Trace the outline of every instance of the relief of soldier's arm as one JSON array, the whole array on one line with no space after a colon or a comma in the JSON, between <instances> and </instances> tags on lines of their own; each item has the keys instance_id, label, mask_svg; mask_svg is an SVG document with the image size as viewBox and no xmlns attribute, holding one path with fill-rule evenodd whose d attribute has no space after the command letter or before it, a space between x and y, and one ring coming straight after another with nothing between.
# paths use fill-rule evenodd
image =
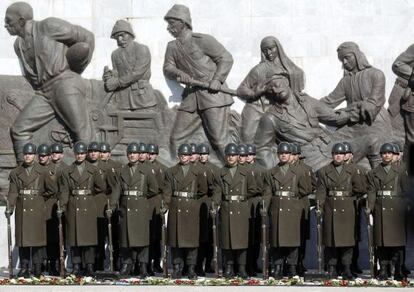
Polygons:
<instances>
[{"instance_id":1,"label":"relief of soldier's arm","mask_svg":"<svg viewBox=\"0 0 414 292\"><path fill-rule=\"evenodd\" d=\"M265 84L261 83L260 84L259 75L257 69L258 68L252 68L248 74L242 82L237 89L237 93L240 98L247 101L255 100L257 99L265 93L266 89L266 88Z\"/></svg>"},{"instance_id":2,"label":"relief of soldier's arm","mask_svg":"<svg viewBox=\"0 0 414 292\"><path fill-rule=\"evenodd\" d=\"M414 44L407 48L407 50L402 53L397 57L392 66L392 70L397 76L409 81L413 85L414 85L414 81L413 70L412 64L414 63Z\"/></svg>"},{"instance_id":3,"label":"relief of soldier's arm","mask_svg":"<svg viewBox=\"0 0 414 292\"><path fill-rule=\"evenodd\" d=\"M164 76L169 79L174 80L178 82L188 83L191 81L191 77L188 74L181 70L177 68L177 65L174 58L174 49L171 47L174 45L173 42L169 42L171 43L168 43L164 59L163 70Z\"/></svg>"},{"instance_id":4,"label":"relief of soldier's arm","mask_svg":"<svg viewBox=\"0 0 414 292\"><path fill-rule=\"evenodd\" d=\"M256 132L254 143L257 149L257 161L267 169L269 169L276 164L275 159L275 154L272 150L273 145L275 145L276 141L276 133L277 131L276 126L271 116L269 113L265 113L259 122L258 129L261 130Z\"/></svg>"}]
</instances>

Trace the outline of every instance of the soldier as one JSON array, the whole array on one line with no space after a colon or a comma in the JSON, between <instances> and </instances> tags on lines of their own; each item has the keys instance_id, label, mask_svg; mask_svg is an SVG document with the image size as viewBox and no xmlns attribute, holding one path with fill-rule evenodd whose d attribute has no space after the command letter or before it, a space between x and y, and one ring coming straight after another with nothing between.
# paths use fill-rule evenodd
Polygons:
<instances>
[{"instance_id":1,"label":"soldier","mask_svg":"<svg viewBox=\"0 0 414 292\"><path fill-rule=\"evenodd\" d=\"M158 145L151 143L147 145L148 157L148 162L152 172L156 179L158 184L159 190L158 194L148 199L151 206L151 210L152 216L150 228L150 238L149 261L149 274L151 271L159 273L163 271L160 265L161 259L161 243L162 219L160 213L162 198L162 187L164 184L165 172L167 167L158 160L159 150ZM151 267L151 262L152 264L152 270Z\"/></svg>"},{"instance_id":2,"label":"soldier","mask_svg":"<svg viewBox=\"0 0 414 292\"><path fill-rule=\"evenodd\" d=\"M113 193L112 202L119 202L119 206L120 220L119 218L120 243L122 262L120 274L126 276L130 275L136 262L138 262L140 278L144 278L148 276L147 267L149 259L150 229L150 221L152 217L152 211L148 199L159 193L158 186L156 179L145 159L140 158L141 154L147 152L145 144L130 143L127 147L128 164L124 165L121 170L119 179L118 190ZM115 203L107 212L114 211Z\"/></svg>"},{"instance_id":3,"label":"soldier","mask_svg":"<svg viewBox=\"0 0 414 292\"><path fill-rule=\"evenodd\" d=\"M224 264L225 268L224 275L227 279L234 277L234 265L237 264L238 271L238 275L243 278L247 278L246 267L246 257L249 240L249 229L250 207L248 199L251 197L256 196L257 192L256 182L254 178L254 173L247 168L239 165L239 150L236 144L230 143L225 147L226 159L226 163L219 173L215 185L213 199L217 206L220 206L220 212L221 224L219 228L220 240L220 246L222 250Z\"/></svg>"},{"instance_id":4,"label":"soldier","mask_svg":"<svg viewBox=\"0 0 414 292\"><path fill-rule=\"evenodd\" d=\"M271 202L268 208L270 211L270 233L271 255L274 269L273 276L276 279L281 279L283 270L282 265L286 259L288 266L288 276L293 278L297 273L298 253L302 240L302 230L301 225L304 208L302 198L310 193L311 189L311 177L300 168L290 164L290 156L292 152L291 145L285 142L281 142L278 146L278 153L279 163L268 172L265 183L264 192L264 197Z\"/></svg>"},{"instance_id":5,"label":"soldier","mask_svg":"<svg viewBox=\"0 0 414 292\"><path fill-rule=\"evenodd\" d=\"M238 159L238 165L241 166L246 166L247 152L247 148L245 144L239 144L238 147L238 154L239 152Z\"/></svg>"},{"instance_id":6,"label":"soldier","mask_svg":"<svg viewBox=\"0 0 414 292\"><path fill-rule=\"evenodd\" d=\"M200 246L198 251L196 271L198 276L205 276L206 273L212 273L213 271L212 267L213 251L213 238L212 229L213 223L209 211L211 208L211 198L213 194L215 179L220 170L217 166L209 162L209 147L205 144L202 143L197 146L197 152L199 156L199 162L197 166L207 173L208 187L208 194L201 199L200 200L201 205L200 210ZM205 259L205 265L203 264Z\"/></svg>"},{"instance_id":7,"label":"soldier","mask_svg":"<svg viewBox=\"0 0 414 292\"><path fill-rule=\"evenodd\" d=\"M406 221L407 201L406 197L408 190L408 176L407 171L404 166L392 163L394 148L391 143L386 143L381 146L380 153L383 162L368 173L368 207L366 211L368 214L372 213L374 218L374 241L377 249L380 265L379 280L388 280L388 270L391 264L395 266L394 280L400 281L406 278L402 270L404 249L407 241Z\"/></svg>"},{"instance_id":8,"label":"soldier","mask_svg":"<svg viewBox=\"0 0 414 292\"><path fill-rule=\"evenodd\" d=\"M177 39L168 43L165 55L163 70L166 78L180 82L187 85L182 95L183 99L178 109L170 139L172 149L171 153L175 153L177 145L186 141L191 137L195 130L202 125L212 146L218 153L220 158L224 158L223 150L229 138L228 133L228 118L231 104L234 104L231 96L218 92L221 87L226 87L225 81L233 64L233 59L230 53L213 37L207 34L193 33L191 17L188 7L176 3L167 13L164 18L168 24L167 30ZM193 82L201 82L208 84L207 88L192 86Z\"/></svg>"},{"instance_id":9,"label":"soldier","mask_svg":"<svg viewBox=\"0 0 414 292\"><path fill-rule=\"evenodd\" d=\"M354 279L350 267L352 260L352 251L355 244L356 208L355 203L357 195L363 195L366 191L366 187L364 175L361 171L351 164L344 164L345 152L345 146L341 143L336 143L332 148L332 155L333 161L319 170L316 193L316 197L323 211L323 242L325 246L325 255L328 264L329 278L336 278L337 272L336 268L339 258L343 268L342 277L346 280Z\"/></svg>"},{"instance_id":10,"label":"soldier","mask_svg":"<svg viewBox=\"0 0 414 292\"><path fill-rule=\"evenodd\" d=\"M59 196L60 212L58 212L58 217L65 213L67 236L67 243L71 248L73 268L72 274L80 275L83 262L86 266L86 275L94 275L95 253L95 249L98 243L97 219L99 215L95 197L98 194L104 192L105 188L105 184L102 180L102 175L100 170L86 160L87 152L86 144L82 142L77 142L74 147L75 160L61 175L59 179Z\"/></svg>"},{"instance_id":11,"label":"soldier","mask_svg":"<svg viewBox=\"0 0 414 292\"><path fill-rule=\"evenodd\" d=\"M191 153L190 162L193 163L197 164L198 166L198 163L197 163L199 160L199 155L197 151L197 144L193 143L188 144L190 145L191 149Z\"/></svg>"},{"instance_id":12,"label":"soldier","mask_svg":"<svg viewBox=\"0 0 414 292\"><path fill-rule=\"evenodd\" d=\"M111 37L117 41L118 48L111 55L113 70L105 69L103 76L106 90L110 92L115 92L120 110L134 110L154 107L156 104L156 98L152 87L149 81L151 74L151 55L147 46L134 41L135 35L129 22L122 20L118 20L115 24L111 33Z\"/></svg>"},{"instance_id":13,"label":"soldier","mask_svg":"<svg viewBox=\"0 0 414 292\"><path fill-rule=\"evenodd\" d=\"M51 180L48 172L41 168L35 160L36 152L36 146L31 143L26 143L23 148L23 163L15 169L11 171L9 177L10 183L8 197L9 209L6 208L6 217L11 216L15 210L15 243L19 250L19 255L21 267L17 277L29 277L30 273L29 265L31 259L33 266L33 275L38 278L41 274L41 265L45 254L44 250L47 242L46 227L46 221L47 217L45 200L57 192L57 188L56 183Z\"/></svg>"},{"instance_id":14,"label":"soldier","mask_svg":"<svg viewBox=\"0 0 414 292\"><path fill-rule=\"evenodd\" d=\"M172 250L173 271L172 278L181 278L184 264L188 265L188 279L196 279L195 267L197 258L197 249L199 245L199 217L200 203L199 199L206 195L208 190L207 181L207 174L195 165L190 162L191 152L191 147L187 144L181 144L178 150L179 163L166 171L165 182L163 191L163 195L165 202L165 207L162 211L164 214L169 208L168 219L168 243Z\"/></svg>"}]
</instances>

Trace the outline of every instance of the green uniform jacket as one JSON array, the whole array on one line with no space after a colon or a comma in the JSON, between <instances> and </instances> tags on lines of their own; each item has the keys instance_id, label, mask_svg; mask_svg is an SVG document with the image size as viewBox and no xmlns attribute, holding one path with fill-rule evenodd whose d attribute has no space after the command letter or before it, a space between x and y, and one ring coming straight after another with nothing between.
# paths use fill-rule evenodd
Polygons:
<instances>
[{"instance_id":1,"label":"green uniform jacket","mask_svg":"<svg viewBox=\"0 0 414 292\"><path fill-rule=\"evenodd\" d=\"M383 166L379 165L368 174L368 192L369 208L373 210L374 222L374 238L376 246L405 246L407 237L406 228L406 219L407 201L406 197L408 182L408 177L406 169L400 165L393 164L387 174ZM384 196L379 192L386 191L393 192L391 196Z\"/></svg>"},{"instance_id":2,"label":"green uniform jacket","mask_svg":"<svg viewBox=\"0 0 414 292\"><path fill-rule=\"evenodd\" d=\"M58 185L59 176L61 175L62 171L63 171L69 166L64 162L63 161L57 164L50 162L47 166L43 166L53 181ZM46 206L47 220L51 219L51 218L56 216L57 204L58 197L57 199L58 192L55 193L46 200Z\"/></svg>"},{"instance_id":3,"label":"green uniform jacket","mask_svg":"<svg viewBox=\"0 0 414 292\"><path fill-rule=\"evenodd\" d=\"M85 161L84 169L81 176L74 161L61 175L59 181L59 200L62 210L66 212L67 231L66 236L68 246L92 246L97 244L97 227L98 209L96 204L95 195L104 192L105 184L102 180L102 175L100 170L96 167ZM78 190L89 192L91 194L83 195L76 195L72 192Z\"/></svg>"},{"instance_id":4,"label":"green uniform jacket","mask_svg":"<svg viewBox=\"0 0 414 292\"><path fill-rule=\"evenodd\" d=\"M343 169L339 175L332 162L319 170L316 194L316 197L323 211L323 243L329 247L343 247L355 245L356 207L356 200L357 196L366 193L365 175L352 164L343 164ZM337 191L348 192L348 195L338 196L332 196L329 191Z\"/></svg>"},{"instance_id":5,"label":"green uniform jacket","mask_svg":"<svg viewBox=\"0 0 414 292\"><path fill-rule=\"evenodd\" d=\"M233 178L228 167L224 166L221 170L216 182L214 190L213 199L220 207L219 241L222 249L244 249L248 248L249 238L249 230L250 208L249 198L257 195L257 187L253 172L247 168L238 166ZM243 201L230 201L226 200L226 196L241 196L245 198Z\"/></svg>"},{"instance_id":6,"label":"green uniform jacket","mask_svg":"<svg viewBox=\"0 0 414 292\"><path fill-rule=\"evenodd\" d=\"M11 171L9 176L10 184L8 198L10 210L15 210L15 232L16 246L22 247L33 246L45 246L47 238L46 231L46 223L47 217L45 200L57 192L57 185L50 177L46 171L36 162L35 162L29 176L24 166L19 166L15 169ZM21 194L22 190L37 190L39 194Z\"/></svg>"},{"instance_id":7,"label":"green uniform jacket","mask_svg":"<svg viewBox=\"0 0 414 292\"><path fill-rule=\"evenodd\" d=\"M165 165L160 162L156 160L152 162L148 161L148 164L150 168L152 173L155 177L157 181L159 189L157 195L154 196L148 199L151 206L152 211L150 212L157 214L161 213L160 212L162 199L162 188L164 184L165 174L165 172L167 168Z\"/></svg>"},{"instance_id":8,"label":"green uniform jacket","mask_svg":"<svg viewBox=\"0 0 414 292\"><path fill-rule=\"evenodd\" d=\"M186 248L193 248L199 246L199 224L200 198L206 195L208 190L207 177L207 173L197 166L190 164L187 175L184 175L181 165L178 164L166 170L165 177L165 183L163 189L163 195L166 206L169 210L168 217L168 243L171 247ZM186 198L174 196L175 191L182 192L189 192L194 194L195 198Z\"/></svg>"}]
</instances>

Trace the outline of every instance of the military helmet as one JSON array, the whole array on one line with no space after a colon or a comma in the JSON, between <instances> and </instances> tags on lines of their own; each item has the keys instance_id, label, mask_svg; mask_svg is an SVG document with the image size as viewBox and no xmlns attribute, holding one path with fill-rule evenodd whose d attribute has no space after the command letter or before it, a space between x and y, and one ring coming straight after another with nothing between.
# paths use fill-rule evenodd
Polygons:
<instances>
[{"instance_id":1,"label":"military helmet","mask_svg":"<svg viewBox=\"0 0 414 292\"><path fill-rule=\"evenodd\" d=\"M294 143L290 143L292 152L293 155L297 155L301 154L301 149L299 144L295 142Z\"/></svg>"},{"instance_id":2,"label":"military helmet","mask_svg":"<svg viewBox=\"0 0 414 292\"><path fill-rule=\"evenodd\" d=\"M333 145L332 150L332 154L346 154L346 148L344 144L342 143L337 143Z\"/></svg>"},{"instance_id":3,"label":"military helmet","mask_svg":"<svg viewBox=\"0 0 414 292\"><path fill-rule=\"evenodd\" d=\"M92 142L90 142L88 146L88 151L100 151L100 146L98 142L94 141Z\"/></svg>"},{"instance_id":4,"label":"military helmet","mask_svg":"<svg viewBox=\"0 0 414 292\"><path fill-rule=\"evenodd\" d=\"M380 147L380 151L381 155L383 153L394 153L394 148L393 144L390 143L386 143L384 144Z\"/></svg>"},{"instance_id":5,"label":"military helmet","mask_svg":"<svg viewBox=\"0 0 414 292\"><path fill-rule=\"evenodd\" d=\"M116 34L117 34L121 32L126 32L133 36L135 39L135 35L132 28L131 24L125 20L117 20L115 24L111 33L111 38L115 38Z\"/></svg>"},{"instance_id":6,"label":"military helmet","mask_svg":"<svg viewBox=\"0 0 414 292\"><path fill-rule=\"evenodd\" d=\"M26 143L23 147L23 154L36 154L36 145L32 143Z\"/></svg>"},{"instance_id":7,"label":"military helmet","mask_svg":"<svg viewBox=\"0 0 414 292\"><path fill-rule=\"evenodd\" d=\"M209 154L209 146L203 143L202 143L197 146L197 150L198 154Z\"/></svg>"},{"instance_id":8,"label":"military helmet","mask_svg":"<svg viewBox=\"0 0 414 292\"><path fill-rule=\"evenodd\" d=\"M349 142L345 141L341 143L345 146L345 149L346 153L353 153L353 151L352 146Z\"/></svg>"},{"instance_id":9,"label":"military helmet","mask_svg":"<svg viewBox=\"0 0 414 292\"><path fill-rule=\"evenodd\" d=\"M239 153L237 154L242 155L248 155L247 148L248 147L244 144L239 144L238 147L238 151Z\"/></svg>"},{"instance_id":10,"label":"military helmet","mask_svg":"<svg viewBox=\"0 0 414 292\"><path fill-rule=\"evenodd\" d=\"M250 155L256 155L256 146L252 144L246 144L247 149L247 153Z\"/></svg>"},{"instance_id":11,"label":"military helmet","mask_svg":"<svg viewBox=\"0 0 414 292\"><path fill-rule=\"evenodd\" d=\"M190 155L192 154L191 147L189 144L183 143L185 144L181 144L178 149L178 155Z\"/></svg>"},{"instance_id":12,"label":"military helmet","mask_svg":"<svg viewBox=\"0 0 414 292\"><path fill-rule=\"evenodd\" d=\"M42 144L38 146L37 150L37 154L40 156L46 156L50 155L50 147L46 144Z\"/></svg>"},{"instance_id":13,"label":"military helmet","mask_svg":"<svg viewBox=\"0 0 414 292\"><path fill-rule=\"evenodd\" d=\"M111 148L109 144L110 143L104 142L103 142L99 144L99 151L102 152L111 152Z\"/></svg>"},{"instance_id":14,"label":"military helmet","mask_svg":"<svg viewBox=\"0 0 414 292\"><path fill-rule=\"evenodd\" d=\"M159 154L159 149L157 144L155 144L149 143L151 144L147 144L147 149L148 153L153 154Z\"/></svg>"},{"instance_id":15,"label":"military helmet","mask_svg":"<svg viewBox=\"0 0 414 292\"><path fill-rule=\"evenodd\" d=\"M191 143L189 144L191 149L191 154L198 154L197 149L197 145L195 143Z\"/></svg>"},{"instance_id":16,"label":"military helmet","mask_svg":"<svg viewBox=\"0 0 414 292\"><path fill-rule=\"evenodd\" d=\"M144 143L139 143L138 152L141 153L146 153L148 152L147 147L148 146Z\"/></svg>"},{"instance_id":17,"label":"military helmet","mask_svg":"<svg viewBox=\"0 0 414 292\"><path fill-rule=\"evenodd\" d=\"M73 150L75 154L83 154L87 153L88 149L85 143L83 142L77 142L74 147L74 150Z\"/></svg>"},{"instance_id":18,"label":"military helmet","mask_svg":"<svg viewBox=\"0 0 414 292\"><path fill-rule=\"evenodd\" d=\"M132 142L128 144L127 149L127 154L134 153L138 153L139 147L138 143L134 142Z\"/></svg>"},{"instance_id":19,"label":"military helmet","mask_svg":"<svg viewBox=\"0 0 414 292\"><path fill-rule=\"evenodd\" d=\"M394 149L393 153L396 154L400 154L401 150L399 145L397 143L393 143Z\"/></svg>"},{"instance_id":20,"label":"military helmet","mask_svg":"<svg viewBox=\"0 0 414 292\"><path fill-rule=\"evenodd\" d=\"M61 144L57 143L53 143L50 147L51 153L63 153L63 146Z\"/></svg>"},{"instance_id":21,"label":"military helmet","mask_svg":"<svg viewBox=\"0 0 414 292\"><path fill-rule=\"evenodd\" d=\"M279 154L286 153L290 153L288 154L292 153L292 149L291 144L290 144L287 142L282 142L278 144L277 148L277 152L278 154L281 153Z\"/></svg>"},{"instance_id":22,"label":"military helmet","mask_svg":"<svg viewBox=\"0 0 414 292\"><path fill-rule=\"evenodd\" d=\"M234 143L230 143L226 145L225 150L225 155L239 155L239 151L238 146Z\"/></svg>"}]
</instances>

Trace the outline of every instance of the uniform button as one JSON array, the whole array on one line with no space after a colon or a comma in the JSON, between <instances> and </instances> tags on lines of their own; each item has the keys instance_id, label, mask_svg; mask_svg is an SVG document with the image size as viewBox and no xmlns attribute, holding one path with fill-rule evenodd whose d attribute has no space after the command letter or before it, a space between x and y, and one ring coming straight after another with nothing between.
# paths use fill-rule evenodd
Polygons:
<instances>
[{"instance_id":1,"label":"uniform button","mask_svg":"<svg viewBox=\"0 0 414 292\"><path fill-rule=\"evenodd\" d=\"M290 198L287 199L290 200Z\"/></svg>"},{"instance_id":2,"label":"uniform button","mask_svg":"<svg viewBox=\"0 0 414 292\"><path fill-rule=\"evenodd\" d=\"M287 210L288 211L290 211L289 207Z\"/></svg>"},{"instance_id":3,"label":"uniform button","mask_svg":"<svg viewBox=\"0 0 414 292\"><path fill-rule=\"evenodd\" d=\"M239 189L236 189L236 191L239 191Z\"/></svg>"},{"instance_id":4,"label":"uniform button","mask_svg":"<svg viewBox=\"0 0 414 292\"><path fill-rule=\"evenodd\" d=\"M290 186L287 188L290 189Z\"/></svg>"},{"instance_id":5,"label":"uniform button","mask_svg":"<svg viewBox=\"0 0 414 292\"><path fill-rule=\"evenodd\" d=\"M233 190L230 190L231 193Z\"/></svg>"},{"instance_id":6,"label":"uniform button","mask_svg":"<svg viewBox=\"0 0 414 292\"><path fill-rule=\"evenodd\" d=\"M137 189L137 187L134 187L134 189Z\"/></svg>"},{"instance_id":7,"label":"uniform button","mask_svg":"<svg viewBox=\"0 0 414 292\"><path fill-rule=\"evenodd\" d=\"M284 209L280 208L279 211L282 211Z\"/></svg>"},{"instance_id":8,"label":"uniform button","mask_svg":"<svg viewBox=\"0 0 414 292\"><path fill-rule=\"evenodd\" d=\"M186 202L188 202L188 199L186 199Z\"/></svg>"},{"instance_id":9,"label":"uniform button","mask_svg":"<svg viewBox=\"0 0 414 292\"><path fill-rule=\"evenodd\" d=\"M386 210L386 208L383 208L383 210Z\"/></svg>"},{"instance_id":10,"label":"uniform button","mask_svg":"<svg viewBox=\"0 0 414 292\"><path fill-rule=\"evenodd\" d=\"M239 214L240 214L239 210L238 213Z\"/></svg>"},{"instance_id":11,"label":"uniform button","mask_svg":"<svg viewBox=\"0 0 414 292\"><path fill-rule=\"evenodd\" d=\"M283 189L283 187L280 187L280 189Z\"/></svg>"},{"instance_id":12,"label":"uniform button","mask_svg":"<svg viewBox=\"0 0 414 292\"><path fill-rule=\"evenodd\" d=\"M341 198L341 200L344 200L344 198Z\"/></svg>"},{"instance_id":13,"label":"uniform button","mask_svg":"<svg viewBox=\"0 0 414 292\"><path fill-rule=\"evenodd\" d=\"M178 212L180 213L181 211L179 208Z\"/></svg>"},{"instance_id":14,"label":"uniform button","mask_svg":"<svg viewBox=\"0 0 414 292\"><path fill-rule=\"evenodd\" d=\"M390 186L391 189L393 186Z\"/></svg>"},{"instance_id":15,"label":"uniform button","mask_svg":"<svg viewBox=\"0 0 414 292\"><path fill-rule=\"evenodd\" d=\"M336 199L337 198L334 198L334 202Z\"/></svg>"},{"instance_id":16,"label":"uniform button","mask_svg":"<svg viewBox=\"0 0 414 292\"><path fill-rule=\"evenodd\" d=\"M86 200L86 197L84 197L84 200Z\"/></svg>"},{"instance_id":17,"label":"uniform button","mask_svg":"<svg viewBox=\"0 0 414 292\"><path fill-rule=\"evenodd\" d=\"M23 199L26 200L26 198Z\"/></svg>"},{"instance_id":18,"label":"uniform button","mask_svg":"<svg viewBox=\"0 0 414 292\"><path fill-rule=\"evenodd\" d=\"M79 200L79 197L75 198L78 200Z\"/></svg>"},{"instance_id":19,"label":"uniform button","mask_svg":"<svg viewBox=\"0 0 414 292\"><path fill-rule=\"evenodd\" d=\"M230 215L234 214L232 213L234 212L230 211Z\"/></svg>"},{"instance_id":20,"label":"uniform button","mask_svg":"<svg viewBox=\"0 0 414 292\"><path fill-rule=\"evenodd\" d=\"M129 196L127 199L128 200L130 200Z\"/></svg>"},{"instance_id":21,"label":"uniform button","mask_svg":"<svg viewBox=\"0 0 414 292\"><path fill-rule=\"evenodd\" d=\"M87 210L88 209L84 209L85 213Z\"/></svg>"},{"instance_id":22,"label":"uniform button","mask_svg":"<svg viewBox=\"0 0 414 292\"><path fill-rule=\"evenodd\" d=\"M33 200L33 198L29 198L32 200Z\"/></svg>"},{"instance_id":23,"label":"uniform button","mask_svg":"<svg viewBox=\"0 0 414 292\"><path fill-rule=\"evenodd\" d=\"M127 211L130 211L130 208L128 208Z\"/></svg>"},{"instance_id":24,"label":"uniform button","mask_svg":"<svg viewBox=\"0 0 414 292\"><path fill-rule=\"evenodd\" d=\"M77 208L76 211L79 211L79 208Z\"/></svg>"},{"instance_id":25,"label":"uniform button","mask_svg":"<svg viewBox=\"0 0 414 292\"><path fill-rule=\"evenodd\" d=\"M138 212L138 209L135 209L136 212Z\"/></svg>"},{"instance_id":26,"label":"uniform button","mask_svg":"<svg viewBox=\"0 0 414 292\"><path fill-rule=\"evenodd\" d=\"M24 213L26 210L27 209L23 209Z\"/></svg>"},{"instance_id":27,"label":"uniform button","mask_svg":"<svg viewBox=\"0 0 414 292\"><path fill-rule=\"evenodd\" d=\"M33 211L33 209L30 209L30 211Z\"/></svg>"},{"instance_id":28,"label":"uniform button","mask_svg":"<svg viewBox=\"0 0 414 292\"><path fill-rule=\"evenodd\" d=\"M336 212L336 209L332 210L335 212Z\"/></svg>"},{"instance_id":29,"label":"uniform button","mask_svg":"<svg viewBox=\"0 0 414 292\"><path fill-rule=\"evenodd\" d=\"M342 212L345 212L344 208L343 210L342 208Z\"/></svg>"},{"instance_id":30,"label":"uniform button","mask_svg":"<svg viewBox=\"0 0 414 292\"><path fill-rule=\"evenodd\" d=\"M190 211L186 210L186 214L187 213Z\"/></svg>"},{"instance_id":31,"label":"uniform button","mask_svg":"<svg viewBox=\"0 0 414 292\"><path fill-rule=\"evenodd\" d=\"M179 197L178 201L181 202L181 199Z\"/></svg>"},{"instance_id":32,"label":"uniform button","mask_svg":"<svg viewBox=\"0 0 414 292\"><path fill-rule=\"evenodd\" d=\"M393 208L389 209L392 211L393 211Z\"/></svg>"}]
</instances>

